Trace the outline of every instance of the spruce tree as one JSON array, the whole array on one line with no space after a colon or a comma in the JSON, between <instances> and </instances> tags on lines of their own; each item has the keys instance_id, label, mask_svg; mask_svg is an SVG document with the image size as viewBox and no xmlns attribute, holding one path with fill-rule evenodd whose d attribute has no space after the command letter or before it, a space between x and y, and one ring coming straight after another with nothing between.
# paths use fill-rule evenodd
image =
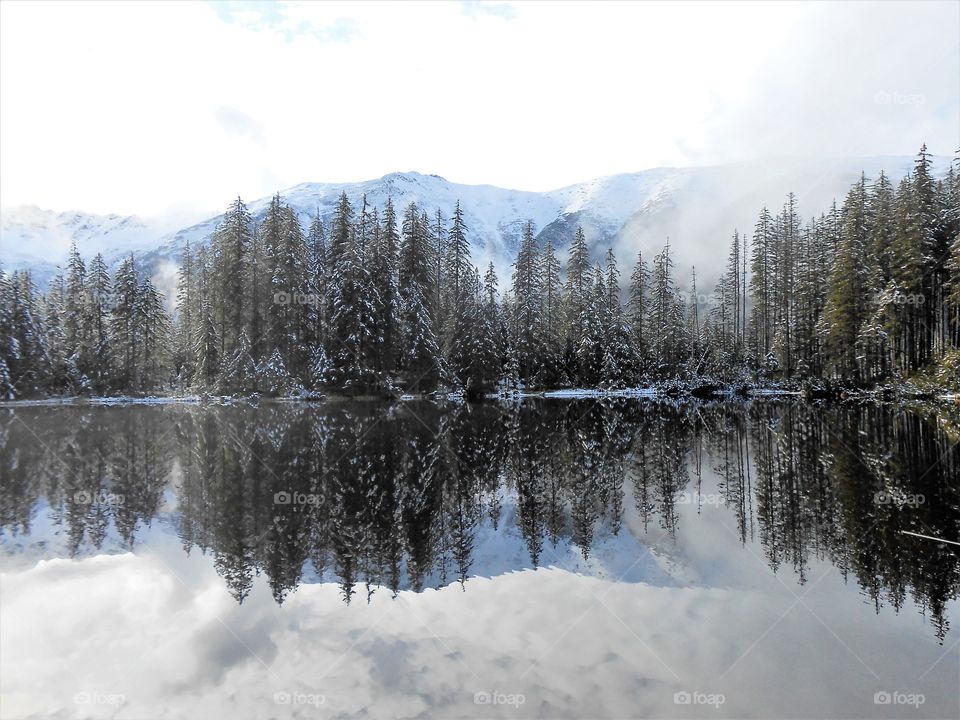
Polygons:
<instances>
[{"instance_id":1,"label":"spruce tree","mask_svg":"<svg viewBox=\"0 0 960 720\"><path fill-rule=\"evenodd\" d=\"M512 339L523 381L528 385L540 367L540 351L543 315L540 281L540 257L537 249L532 220L528 220L524 227L521 239L521 243L514 266L512 289L515 304L512 321Z\"/></svg>"},{"instance_id":2,"label":"spruce tree","mask_svg":"<svg viewBox=\"0 0 960 720\"><path fill-rule=\"evenodd\" d=\"M650 272L644 259L642 252L638 252L636 263L632 272L627 315L630 329L635 366L633 371L636 378L646 371L649 354L645 328L648 306L648 295L650 283Z\"/></svg>"},{"instance_id":3,"label":"spruce tree","mask_svg":"<svg viewBox=\"0 0 960 720\"><path fill-rule=\"evenodd\" d=\"M405 384L411 392L425 392L435 388L441 374L441 356L437 338L434 332L434 320L431 310L431 294L432 253L429 228L415 203L411 203L404 212L399 259L400 335L398 358Z\"/></svg>"}]
</instances>

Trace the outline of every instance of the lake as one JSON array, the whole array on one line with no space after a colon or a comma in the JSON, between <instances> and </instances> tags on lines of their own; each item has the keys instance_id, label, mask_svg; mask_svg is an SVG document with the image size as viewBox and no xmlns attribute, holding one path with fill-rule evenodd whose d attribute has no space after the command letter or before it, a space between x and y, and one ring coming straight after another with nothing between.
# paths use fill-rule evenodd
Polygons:
<instances>
[{"instance_id":1,"label":"lake","mask_svg":"<svg viewBox=\"0 0 960 720\"><path fill-rule=\"evenodd\" d=\"M510 404L335 401L317 404L0 407L0 511L2 563L0 690L3 717L228 718L342 717L517 718L953 718L960 717L960 547L930 538L960 538L960 455L956 432L930 413L874 404L815 405L792 400L676 404L634 399L528 399Z\"/></svg>"}]
</instances>

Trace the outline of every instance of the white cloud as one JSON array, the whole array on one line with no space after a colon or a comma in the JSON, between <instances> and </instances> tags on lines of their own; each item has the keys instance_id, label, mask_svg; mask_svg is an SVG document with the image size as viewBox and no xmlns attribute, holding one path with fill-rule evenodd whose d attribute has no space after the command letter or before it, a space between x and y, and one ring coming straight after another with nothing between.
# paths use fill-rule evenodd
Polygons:
<instances>
[{"instance_id":1,"label":"white cloud","mask_svg":"<svg viewBox=\"0 0 960 720\"><path fill-rule=\"evenodd\" d=\"M5 206L29 202L56 209L79 208L95 212L158 213L173 205L218 210L236 193L252 199L302 181L362 180L409 168L441 174L455 181L542 190L606 174L665 164L694 164L782 154L911 154L923 139L944 155L959 145L957 25L960 9L955 3L809 4L771 3L525 3L521 4L385 3L200 4L196 3L4 3L0 7L0 199ZM878 104L876 95L923 97L923 102Z\"/></svg>"},{"instance_id":2,"label":"white cloud","mask_svg":"<svg viewBox=\"0 0 960 720\"><path fill-rule=\"evenodd\" d=\"M709 547L719 561L757 568L754 587L661 587L640 583L613 583L552 568L471 580L465 593L456 582L438 591L379 593L345 607L335 584L303 585L282 607L275 604L262 577L242 606L228 595L209 555L185 556L174 536L146 555L100 556L80 561L54 560L4 575L1 696L10 717L271 717L605 717L871 717L876 711L872 694L882 689L925 693L922 717L955 717L958 697L955 652L918 678L945 651L920 633L914 607L876 617L834 569L799 604L757 558L750 557L733 539L725 554ZM674 705L675 692L724 693L721 709ZM475 705L475 692L525 695L519 708ZM302 694L304 707L283 707L274 701L278 693ZM101 704L76 705L75 696L84 693ZM306 696L322 696L320 709L305 704ZM819 580L824 568L813 564L810 577ZM896 715L911 716L915 708L905 705ZM828 620L823 628L811 613Z\"/></svg>"}]
</instances>

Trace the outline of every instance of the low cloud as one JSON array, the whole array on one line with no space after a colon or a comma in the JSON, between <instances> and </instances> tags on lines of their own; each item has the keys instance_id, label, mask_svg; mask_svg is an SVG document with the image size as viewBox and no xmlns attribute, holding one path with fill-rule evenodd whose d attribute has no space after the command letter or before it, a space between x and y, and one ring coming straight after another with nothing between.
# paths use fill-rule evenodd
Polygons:
<instances>
[{"instance_id":1,"label":"low cloud","mask_svg":"<svg viewBox=\"0 0 960 720\"><path fill-rule=\"evenodd\" d=\"M234 108L221 106L215 109L214 114L217 122L226 133L234 136L245 137L260 145L265 145L265 137L263 127L247 114Z\"/></svg>"}]
</instances>

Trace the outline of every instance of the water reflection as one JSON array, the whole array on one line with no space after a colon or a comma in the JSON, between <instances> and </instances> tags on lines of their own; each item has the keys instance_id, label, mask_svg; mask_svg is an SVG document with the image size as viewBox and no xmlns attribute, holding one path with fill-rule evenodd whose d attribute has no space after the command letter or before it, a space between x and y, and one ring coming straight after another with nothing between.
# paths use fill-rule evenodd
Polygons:
<instances>
[{"instance_id":1,"label":"water reflection","mask_svg":"<svg viewBox=\"0 0 960 720\"><path fill-rule=\"evenodd\" d=\"M745 548L756 548L773 571L789 570L802 585L812 564L830 561L879 609L885 603L899 610L909 596L924 611L941 643L949 630L945 607L960 591L960 565L955 547L902 534L902 529L955 540L960 534L960 465L956 438L935 420L906 410L870 405L819 407L796 403L666 406L625 400L530 401L515 406L353 402L309 407L283 404L246 407L17 408L0 414L0 521L6 545L19 552L40 518L63 530L68 555L82 554L111 544L131 548L151 523L171 522L186 551L209 553L236 601L244 602L258 574L264 575L278 604L305 580L336 578L346 603L363 594L438 586L475 575L476 543L480 532L520 535L532 566L549 564L557 544L571 543L589 560L597 533L624 534L625 505L632 502L645 531L655 527L672 538L693 531L683 505L714 504L730 516ZM715 491L703 489L704 475L720 478Z\"/></svg>"}]
</instances>

